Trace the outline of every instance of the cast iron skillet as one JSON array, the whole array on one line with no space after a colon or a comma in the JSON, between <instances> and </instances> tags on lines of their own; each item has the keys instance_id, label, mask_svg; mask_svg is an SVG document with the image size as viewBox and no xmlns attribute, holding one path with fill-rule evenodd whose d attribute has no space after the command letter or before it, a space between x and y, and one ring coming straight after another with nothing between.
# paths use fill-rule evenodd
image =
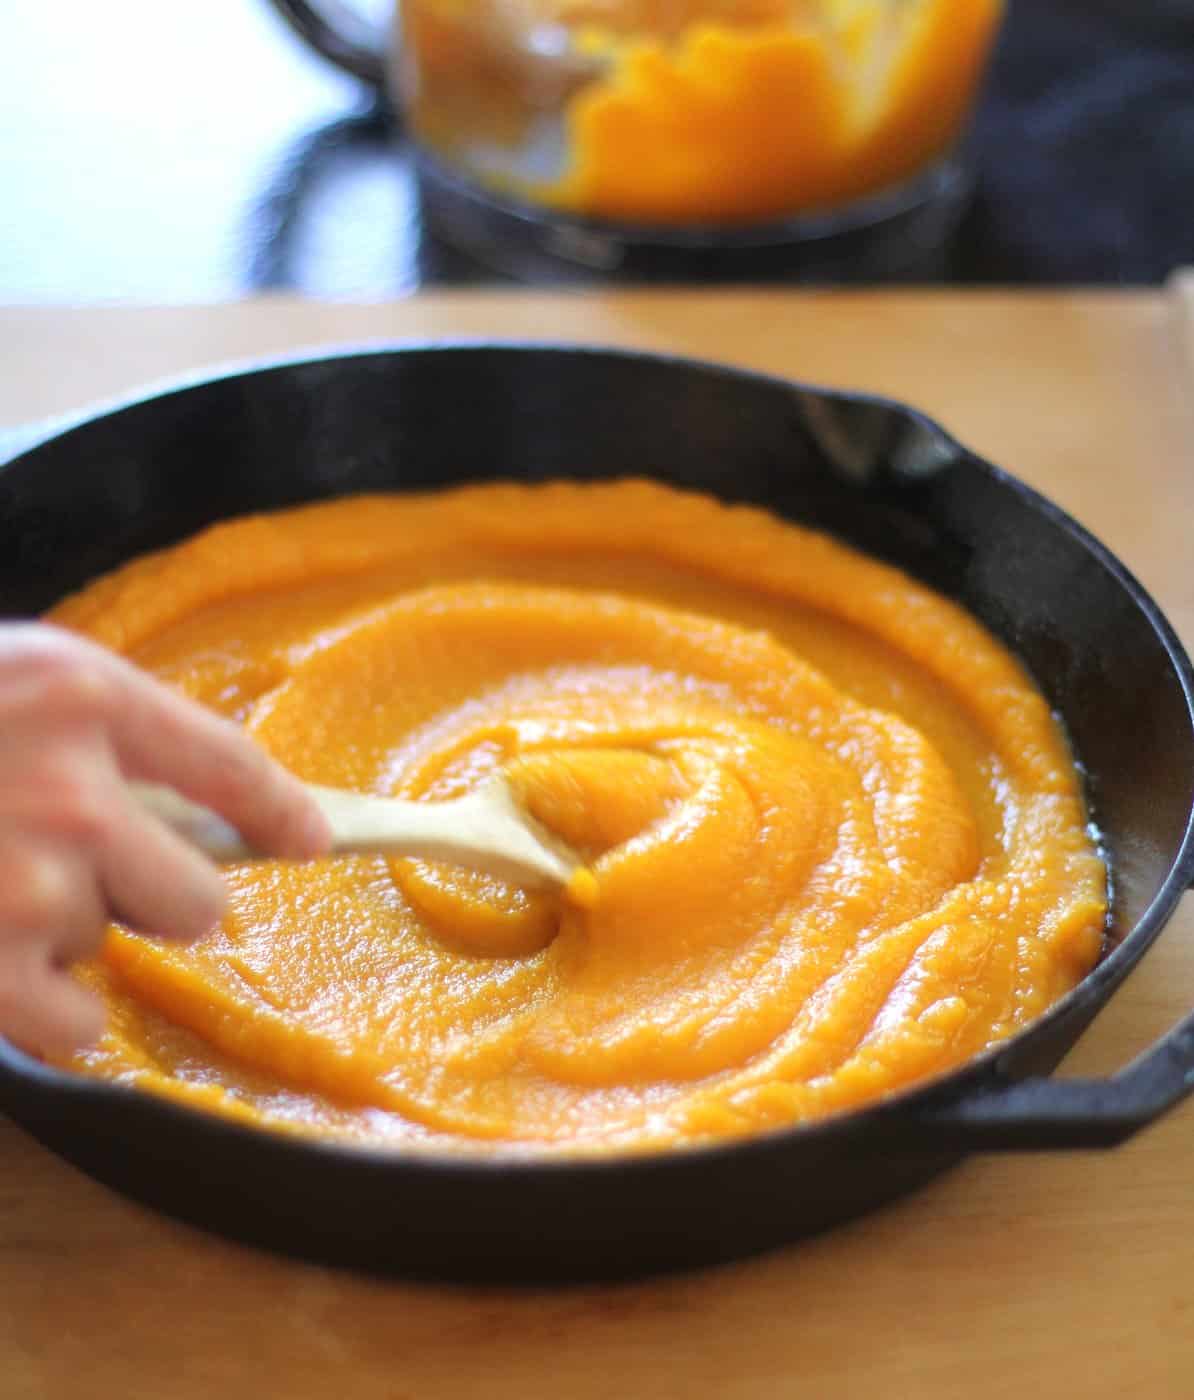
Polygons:
<instances>
[{"instance_id":1,"label":"cast iron skillet","mask_svg":"<svg viewBox=\"0 0 1194 1400\"><path fill-rule=\"evenodd\" d=\"M1157 936L1194 874L1194 724L1190 662L1156 605L1110 553L1052 504L958 445L926 418L896 405L677 359L564 347L474 345L377 349L237 371L134 403L60 433L0 470L0 613L30 615L129 556L173 542L222 517L348 492L436 487L486 477L587 479L647 473L824 528L959 599L1019 653L1064 719L1088 778L1089 800L1110 857L1114 888L1106 957L1073 993L1017 1038L929 1086L823 1123L724 1146L603 1162L503 1165L417 1158L295 1141L46 1068L0 1043L0 1106L48 1145L109 1185L184 1219L249 1242L321 1261L441 1279L531 1281L625 1276L722 1261L815 1232L913 1189L973 1150L1096 1148L1128 1138L1194 1089L1194 1015L1128 1069L1106 1081L1052 1081L1046 1077Z\"/></svg>"}]
</instances>

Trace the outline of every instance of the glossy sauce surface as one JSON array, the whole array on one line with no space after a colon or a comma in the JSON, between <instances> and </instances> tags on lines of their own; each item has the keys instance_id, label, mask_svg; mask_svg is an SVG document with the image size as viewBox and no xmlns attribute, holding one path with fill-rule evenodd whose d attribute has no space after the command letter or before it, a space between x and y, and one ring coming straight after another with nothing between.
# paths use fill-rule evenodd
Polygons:
<instances>
[{"instance_id":1,"label":"glossy sauce surface","mask_svg":"<svg viewBox=\"0 0 1194 1400\"><path fill-rule=\"evenodd\" d=\"M263 744L308 781L418 798L455 797L502 769L532 812L589 858L596 891L583 905L442 867L373 857L232 869L232 911L218 934L185 951L115 928L92 978L110 999L114 1029L80 1068L280 1128L465 1152L648 1149L731 1136L846 1109L957 1065L1030 1021L1084 976L1099 954L1106 886L1063 735L1016 661L967 614L892 569L767 515L638 481L602 485L480 486L439 495L357 498L222 525L171 551L135 562L60 606L57 619L100 639L205 703L242 720Z\"/></svg>"}]
</instances>

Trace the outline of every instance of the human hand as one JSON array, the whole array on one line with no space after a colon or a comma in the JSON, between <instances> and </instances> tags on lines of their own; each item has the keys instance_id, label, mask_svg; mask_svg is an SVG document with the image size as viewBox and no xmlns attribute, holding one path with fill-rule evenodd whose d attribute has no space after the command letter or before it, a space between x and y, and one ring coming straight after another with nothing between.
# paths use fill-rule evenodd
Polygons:
<instances>
[{"instance_id":1,"label":"human hand","mask_svg":"<svg viewBox=\"0 0 1194 1400\"><path fill-rule=\"evenodd\" d=\"M0 624L0 1033L30 1052L61 1057L94 1042L102 1032L105 1014L99 1001L69 975L69 965L98 951L107 925L114 918L150 934L190 941L211 931L224 912L226 891L218 872L201 854L132 800L126 778L164 783L222 815L258 849L281 857L308 858L326 851L330 838L324 818L301 784L260 749L242 730L176 693L115 655L64 630L41 624Z\"/></svg>"}]
</instances>

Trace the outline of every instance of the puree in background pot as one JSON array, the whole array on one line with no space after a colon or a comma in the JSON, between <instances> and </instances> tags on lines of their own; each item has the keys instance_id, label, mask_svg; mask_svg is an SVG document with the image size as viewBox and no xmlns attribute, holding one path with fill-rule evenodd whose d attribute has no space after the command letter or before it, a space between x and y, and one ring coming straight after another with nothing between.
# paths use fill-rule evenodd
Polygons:
<instances>
[{"instance_id":1,"label":"puree in background pot","mask_svg":"<svg viewBox=\"0 0 1194 1400\"><path fill-rule=\"evenodd\" d=\"M435 494L351 498L227 523L108 575L55 609L54 619L105 643L212 708L241 720L262 744L307 781L429 800L455 797L502 769L534 816L586 854L596 883L584 906L448 867L378 857L232 867L230 913L218 932L187 950L114 927L99 962L80 974L102 989L113 1015L105 1041L77 1062L81 1070L274 1128L443 1151L589 1152L663 1147L730 1137L852 1108L958 1065L1030 1022L1083 977L1100 953L1107 885L1064 736L1019 663L967 613L891 568L768 514L642 482L482 486Z\"/></svg>"},{"instance_id":2,"label":"puree in background pot","mask_svg":"<svg viewBox=\"0 0 1194 1400\"><path fill-rule=\"evenodd\" d=\"M403 42L395 76L417 137L450 164L492 189L583 216L658 225L745 224L840 206L901 184L948 154L966 124L1004 11L1004 0L519 0L403 0Z\"/></svg>"}]
</instances>

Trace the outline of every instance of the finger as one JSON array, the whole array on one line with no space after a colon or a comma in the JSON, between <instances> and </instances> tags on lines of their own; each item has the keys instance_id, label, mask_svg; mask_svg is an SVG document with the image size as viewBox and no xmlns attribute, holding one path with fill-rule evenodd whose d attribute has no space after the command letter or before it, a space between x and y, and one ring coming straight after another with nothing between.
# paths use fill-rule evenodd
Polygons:
<instances>
[{"instance_id":1,"label":"finger","mask_svg":"<svg viewBox=\"0 0 1194 1400\"><path fill-rule=\"evenodd\" d=\"M53 625L38 623L13 623L5 626L0 642L0 702L6 721L10 712L41 717L48 709L65 716L95 715L108 701L112 691L111 652Z\"/></svg>"},{"instance_id":2,"label":"finger","mask_svg":"<svg viewBox=\"0 0 1194 1400\"><path fill-rule=\"evenodd\" d=\"M124 791L114 794L111 817L104 830L97 852L99 882L111 910L119 920L145 933L190 942L211 932L225 913L228 892L216 868L193 847L158 820L143 812Z\"/></svg>"},{"instance_id":3,"label":"finger","mask_svg":"<svg viewBox=\"0 0 1194 1400\"><path fill-rule=\"evenodd\" d=\"M251 844L268 853L303 858L324 853L330 844L330 833L321 810L299 781L271 758L236 725L217 716L150 677L120 657L87 640L51 626L39 625L17 630L24 636L22 676L35 676L38 688L34 711L58 722L68 718L88 734L100 722L126 775L168 784L229 820Z\"/></svg>"},{"instance_id":4,"label":"finger","mask_svg":"<svg viewBox=\"0 0 1194 1400\"><path fill-rule=\"evenodd\" d=\"M20 1049L48 1059L61 1060L96 1043L105 1031L106 1013L102 1002L73 979L67 972L55 968L34 952L28 959L6 960L0 967L0 1033Z\"/></svg>"},{"instance_id":5,"label":"finger","mask_svg":"<svg viewBox=\"0 0 1194 1400\"><path fill-rule=\"evenodd\" d=\"M326 852L331 842L325 815L303 785L236 725L217 716L132 669L124 681L124 705L114 714L110 731L118 761L128 776L164 783L223 816L255 847L267 853L304 859Z\"/></svg>"},{"instance_id":6,"label":"finger","mask_svg":"<svg viewBox=\"0 0 1194 1400\"><path fill-rule=\"evenodd\" d=\"M81 852L36 840L16 841L10 840L0 843L0 927L22 930L62 961L73 961L92 955L101 944L107 924L107 915L90 860Z\"/></svg>"}]
</instances>

